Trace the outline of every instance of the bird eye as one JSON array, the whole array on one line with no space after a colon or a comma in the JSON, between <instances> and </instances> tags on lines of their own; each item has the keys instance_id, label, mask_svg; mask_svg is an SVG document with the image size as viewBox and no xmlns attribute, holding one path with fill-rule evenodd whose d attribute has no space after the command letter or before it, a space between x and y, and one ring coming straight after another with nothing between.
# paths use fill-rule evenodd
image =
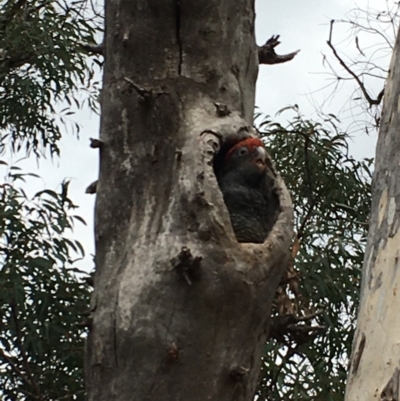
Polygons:
<instances>
[{"instance_id":1,"label":"bird eye","mask_svg":"<svg viewBox=\"0 0 400 401\"><path fill-rule=\"evenodd\" d=\"M243 147L239 149L238 154L240 156L244 156L248 154L248 149L245 147Z\"/></svg>"}]
</instances>

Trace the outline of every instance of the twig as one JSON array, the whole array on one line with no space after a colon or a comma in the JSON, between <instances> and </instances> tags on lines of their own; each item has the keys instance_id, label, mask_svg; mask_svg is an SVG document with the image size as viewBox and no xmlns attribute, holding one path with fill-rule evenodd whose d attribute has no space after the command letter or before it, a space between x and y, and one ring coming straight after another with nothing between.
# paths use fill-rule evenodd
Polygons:
<instances>
[{"instance_id":1,"label":"twig","mask_svg":"<svg viewBox=\"0 0 400 401\"><path fill-rule=\"evenodd\" d=\"M82 49L86 51L91 53L100 55L104 56L104 44L102 43L98 45L88 44L83 44L82 42L81 47Z\"/></svg>"},{"instance_id":2,"label":"twig","mask_svg":"<svg viewBox=\"0 0 400 401\"><path fill-rule=\"evenodd\" d=\"M338 54L335 48L332 44L333 25L336 20L331 20L330 25L330 29L329 38L327 42L328 45L331 49L334 55L339 62L342 67L355 79L361 90L363 94L370 106L375 105L380 105L383 95L383 89L380 93L376 99L372 99L366 89L364 85L360 79L346 64L341 58Z\"/></svg>"}]
</instances>

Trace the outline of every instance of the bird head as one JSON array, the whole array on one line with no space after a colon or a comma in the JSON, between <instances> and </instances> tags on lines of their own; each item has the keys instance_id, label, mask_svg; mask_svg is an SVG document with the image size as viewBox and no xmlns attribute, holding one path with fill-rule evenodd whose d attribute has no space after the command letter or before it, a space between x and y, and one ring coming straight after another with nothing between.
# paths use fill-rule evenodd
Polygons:
<instances>
[{"instance_id":1,"label":"bird head","mask_svg":"<svg viewBox=\"0 0 400 401\"><path fill-rule=\"evenodd\" d=\"M247 184L251 184L257 182L261 176L264 176L267 168L267 154L263 142L257 138L248 138L241 141L234 145L225 155L223 163L223 175L230 174L228 175L234 174L235 179Z\"/></svg>"},{"instance_id":2,"label":"bird head","mask_svg":"<svg viewBox=\"0 0 400 401\"><path fill-rule=\"evenodd\" d=\"M264 144L260 139L256 138L247 138L233 146L227 153L225 157L225 164L239 166L245 164L252 164L260 170L265 172L266 166L266 158L267 156Z\"/></svg>"}]
</instances>

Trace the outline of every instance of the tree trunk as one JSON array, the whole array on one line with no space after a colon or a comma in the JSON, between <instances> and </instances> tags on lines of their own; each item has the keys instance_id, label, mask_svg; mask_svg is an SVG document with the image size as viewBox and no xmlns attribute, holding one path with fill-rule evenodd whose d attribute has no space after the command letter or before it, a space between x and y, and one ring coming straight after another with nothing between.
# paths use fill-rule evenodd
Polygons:
<instances>
[{"instance_id":1,"label":"tree trunk","mask_svg":"<svg viewBox=\"0 0 400 401\"><path fill-rule=\"evenodd\" d=\"M292 210L290 198L278 174L270 167L280 204L278 219L264 244L237 244L213 170L213 155L231 134L251 136L258 61L254 33L254 0L119 0L106 0L105 69L102 103L100 178L97 187L96 220L96 273L92 307L93 317L88 342L86 382L89 400L164 400L230 400L251 400L257 383L261 355L269 324L272 300L287 259L292 233Z\"/></svg>"},{"instance_id":2,"label":"tree trunk","mask_svg":"<svg viewBox=\"0 0 400 401\"><path fill-rule=\"evenodd\" d=\"M400 93L400 35L398 34L392 58L388 80L385 88L384 103L376 155L372 192L372 204L369 234L363 269L363 278L361 292L361 303L358 316L357 328L354 341L345 399L349 401L400 400L400 333L399 314L400 278L399 270L400 246L400 171L399 167L400 141L399 129L400 125L399 103Z\"/></svg>"}]
</instances>

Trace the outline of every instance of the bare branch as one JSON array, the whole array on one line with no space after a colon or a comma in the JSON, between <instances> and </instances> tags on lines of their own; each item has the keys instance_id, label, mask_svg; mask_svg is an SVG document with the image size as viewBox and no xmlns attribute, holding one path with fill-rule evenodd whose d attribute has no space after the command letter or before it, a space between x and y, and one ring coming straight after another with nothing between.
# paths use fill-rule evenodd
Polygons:
<instances>
[{"instance_id":1,"label":"bare branch","mask_svg":"<svg viewBox=\"0 0 400 401\"><path fill-rule=\"evenodd\" d=\"M275 47L281 43L279 40L280 35L275 35L270 38L264 45L258 48L259 64L278 64L286 62L292 60L300 51L300 50L284 55L277 55L275 52Z\"/></svg>"},{"instance_id":2,"label":"bare branch","mask_svg":"<svg viewBox=\"0 0 400 401\"><path fill-rule=\"evenodd\" d=\"M363 83L360 79L346 64L343 60L338 54L335 48L332 43L333 25L335 21L331 19L330 26L330 31L329 38L327 42L328 45L331 49L334 55L339 62L342 67L355 79L363 94L370 106L375 105L380 105L383 95L383 89L376 99L372 99L365 87Z\"/></svg>"}]
</instances>

